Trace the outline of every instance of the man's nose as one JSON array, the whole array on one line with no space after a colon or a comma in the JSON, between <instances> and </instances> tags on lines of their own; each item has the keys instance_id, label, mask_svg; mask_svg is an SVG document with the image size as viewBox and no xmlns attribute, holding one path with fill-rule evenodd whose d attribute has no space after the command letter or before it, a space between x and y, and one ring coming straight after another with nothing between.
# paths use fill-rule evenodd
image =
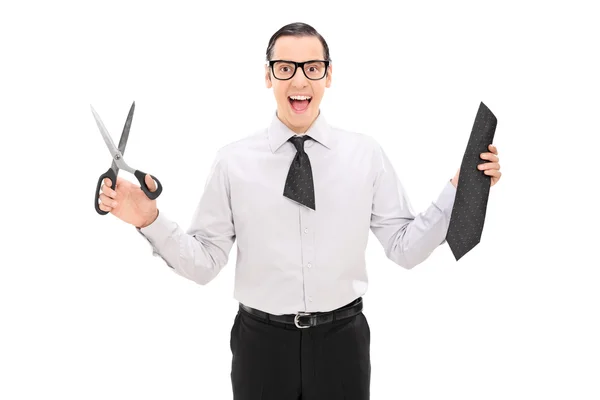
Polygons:
<instances>
[{"instance_id":1,"label":"man's nose","mask_svg":"<svg viewBox=\"0 0 600 400\"><path fill-rule=\"evenodd\" d=\"M292 85L295 87L305 87L308 83L308 81L306 77L302 68L297 68L296 72L292 79Z\"/></svg>"}]
</instances>

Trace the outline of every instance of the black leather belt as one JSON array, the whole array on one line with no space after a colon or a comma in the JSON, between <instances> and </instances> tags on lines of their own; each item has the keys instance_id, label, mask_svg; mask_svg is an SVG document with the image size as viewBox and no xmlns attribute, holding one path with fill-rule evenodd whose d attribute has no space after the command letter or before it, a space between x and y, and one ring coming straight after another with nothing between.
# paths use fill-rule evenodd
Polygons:
<instances>
[{"instance_id":1,"label":"black leather belt","mask_svg":"<svg viewBox=\"0 0 600 400\"><path fill-rule=\"evenodd\" d=\"M362 311L363 307L362 296L347 305L335 310L327 312L316 312L312 313L302 312L295 314L273 315L244 305L240 302L240 309L253 315L258 317L266 322L273 321L286 324L293 324L298 328L307 328L354 316L358 314Z\"/></svg>"}]
</instances>

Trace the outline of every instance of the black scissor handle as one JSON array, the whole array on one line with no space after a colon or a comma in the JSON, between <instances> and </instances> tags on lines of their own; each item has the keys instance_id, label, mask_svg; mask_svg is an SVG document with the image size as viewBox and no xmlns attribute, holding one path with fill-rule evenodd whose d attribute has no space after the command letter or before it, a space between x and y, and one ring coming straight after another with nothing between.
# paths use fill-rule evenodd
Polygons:
<instances>
[{"instance_id":1,"label":"black scissor handle","mask_svg":"<svg viewBox=\"0 0 600 400\"><path fill-rule=\"evenodd\" d=\"M105 178L109 178L111 181L111 188L115 191L117 178L115 173L113 169L109 168L106 172L99 177L96 190L94 206L98 214L103 215L109 214L108 212L100 209L99 205L100 188Z\"/></svg>"},{"instance_id":2,"label":"black scissor handle","mask_svg":"<svg viewBox=\"0 0 600 400\"><path fill-rule=\"evenodd\" d=\"M157 178L152 175L149 176L156 182L157 188L153 193L147 186L145 180L146 173L139 170L135 170L134 175L138 180L142 189L149 199L153 200L157 198L161 194L162 190L162 186L160 182Z\"/></svg>"}]
</instances>

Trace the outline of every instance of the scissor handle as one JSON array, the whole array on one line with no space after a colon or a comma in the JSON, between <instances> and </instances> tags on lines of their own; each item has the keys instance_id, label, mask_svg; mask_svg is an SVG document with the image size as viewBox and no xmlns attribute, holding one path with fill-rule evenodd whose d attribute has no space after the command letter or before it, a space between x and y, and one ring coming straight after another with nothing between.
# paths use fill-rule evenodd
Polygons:
<instances>
[{"instance_id":1,"label":"scissor handle","mask_svg":"<svg viewBox=\"0 0 600 400\"><path fill-rule=\"evenodd\" d=\"M111 189L115 190L117 178L115 172L111 167L106 172L101 175L98 180L95 196L95 200L94 205L96 210L98 214L103 215L109 214L108 212L100 209L99 204L100 188L104 179L108 177L111 181Z\"/></svg>"},{"instance_id":2,"label":"scissor handle","mask_svg":"<svg viewBox=\"0 0 600 400\"><path fill-rule=\"evenodd\" d=\"M139 170L135 170L134 175L138 180L140 184L141 188L148 198L152 200L156 199L162 192L162 186L160 182L157 178L152 175L150 175L155 182L157 186L156 190L154 192L150 191L150 190L146 184L145 179L146 173Z\"/></svg>"}]
</instances>

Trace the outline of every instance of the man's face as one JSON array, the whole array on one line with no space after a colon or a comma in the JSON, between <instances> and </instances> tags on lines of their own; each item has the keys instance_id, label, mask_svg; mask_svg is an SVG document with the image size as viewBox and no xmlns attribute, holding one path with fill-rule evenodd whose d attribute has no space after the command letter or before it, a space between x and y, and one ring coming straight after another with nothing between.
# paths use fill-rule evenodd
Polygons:
<instances>
[{"instance_id":1,"label":"man's face","mask_svg":"<svg viewBox=\"0 0 600 400\"><path fill-rule=\"evenodd\" d=\"M277 115L280 120L293 131L297 133L304 133L318 116L320 104L326 87L329 88L331 83L331 66L329 66L326 77L319 80L309 80L304 73L301 68L297 68L296 72L290 80L279 80L272 76L270 67L266 65L265 70L265 76L267 89L272 87L277 104ZM300 62L312 60L324 60L323 46L317 37L311 36L298 37L290 36L279 37L274 45L273 60L283 60ZM293 96L310 96L310 101L295 101L290 98ZM290 69L282 68L279 73L284 74ZM307 65L309 72L317 70ZM274 66L276 74L278 73L277 66Z\"/></svg>"}]
</instances>

